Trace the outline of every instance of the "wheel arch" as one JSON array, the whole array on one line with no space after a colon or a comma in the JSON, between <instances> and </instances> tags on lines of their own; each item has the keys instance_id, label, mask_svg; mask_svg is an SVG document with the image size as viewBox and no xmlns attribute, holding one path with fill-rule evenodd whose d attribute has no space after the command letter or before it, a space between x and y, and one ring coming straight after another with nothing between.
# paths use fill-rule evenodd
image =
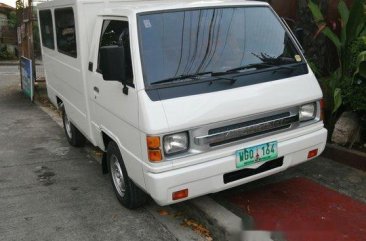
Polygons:
<instances>
[{"instance_id":1,"label":"wheel arch","mask_svg":"<svg viewBox=\"0 0 366 241\"><path fill-rule=\"evenodd\" d=\"M104 148L102 159L102 170L103 174L105 174L109 173L107 161L107 150L108 144L112 141L118 143L114 140L107 134L103 131L101 131L102 137Z\"/></svg>"},{"instance_id":2,"label":"wheel arch","mask_svg":"<svg viewBox=\"0 0 366 241\"><path fill-rule=\"evenodd\" d=\"M102 127L100 128L102 143L99 143L104 145L102 161L102 170L104 174L109 173L108 168L107 151L108 145L111 141L115 142L118 147L128 175L136 185L140 186L141 188L145 190L146 186L144 178L142 165L140 161L136 160L136 157L126 149L125 150L120 140L117 136Z\"/></svg>"},{"instance_id":3,"label":"wheel arch","mask_svg":"<svg viewBox=\"0 0 366 241\"><path fill-rule=\"evenodd\" d=\"M63 109L64 108L64 104L62 99L60 97L56 96L56 101L58 110L59 109Z\"/></svg>"}]
</instances>

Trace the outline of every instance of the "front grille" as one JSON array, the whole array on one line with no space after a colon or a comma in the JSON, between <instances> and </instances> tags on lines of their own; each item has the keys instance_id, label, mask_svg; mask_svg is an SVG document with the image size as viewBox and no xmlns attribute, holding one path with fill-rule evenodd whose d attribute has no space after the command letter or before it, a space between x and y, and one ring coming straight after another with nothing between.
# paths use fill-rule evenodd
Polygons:
<instances>
[{"instance_id":1,"label":"front grille","mask_svg":"<svg viewBox=\"0 0 366 241\"><path fill-rule=\"evenodd\" d=\"M227 126L211 129L209 130L208 134L210 135L219 133L232 130L241 128L257 124L274 120L289 117L291 113L287 112L285 113L283 113L271 116L258 119L250 121L239 123Z\"/></svg>"},{"instance_id":2,"label":"front grille","mask_svg":"<svg viewBox=\"0 0 366 241\"><path fill-rule=\"evenodd\" d=\"M203 145L205 144L211 147L213 147L253 137L291 128L293 124L299 121L299 115L291 115L290 111L284 113L278 114L270 116L249 121L243 122L221 127L216 128L208 130L208 135L195 138L196 144Z\"/></svg>"},{"instance_id":3,"label":"front grille","mask_svg":"<svg viewBox=\"0 0 366 241\"><path fill-rule=\"evenodd\" d=\"M229 143L241 140L246 138L250 138L256 136L266 134L268 133L277 131L287 129L291 127L291 124L288 124L288 125L281 127L275 128L268 130L254 133L254 134L247 135L239 137L228 139L227 140L213 143L212 143L208 146L213 147L226 144Z\"/></svg>"},{"instance_id":4,"label":"front grille","mask_svg":"<svg viewBox=\"0 0 366 241\"><path fill-rule=\"evenodd\" d=\"M261 166L256 169L249 169L249 168L236 171L230 173L224 174L223 178L225 184L239 180L248 177L261 173L280 167L283 165L283 157L276 159L265 163Z\"/></svg>"}]
</instances>

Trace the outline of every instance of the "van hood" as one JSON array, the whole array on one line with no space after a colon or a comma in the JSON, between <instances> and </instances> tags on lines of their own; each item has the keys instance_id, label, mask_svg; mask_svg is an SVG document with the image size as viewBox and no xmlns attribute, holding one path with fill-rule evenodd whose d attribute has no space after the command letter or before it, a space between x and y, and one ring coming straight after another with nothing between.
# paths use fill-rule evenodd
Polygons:
<instances>
[{"instance_id":1,"label":"van hood","mask_svg":"<svg viewBox=\"0 0 366 241\"><path fill-rule=\"evenodd\" d=\"M317 100L322 98L322 92L314 74L310 71L308 74L269 82L252 85L207 93L167 99L154 102L155 107L162 106L162 109L154 115L165 114L165 120L160 119L160 122L155 121L154 126L150 126L150 131L163 133L168 132L182 131L198 127L203 125L238 118L298 105ZM226 85L229 83L221 83Z\"/></svg>"}]
</instances>

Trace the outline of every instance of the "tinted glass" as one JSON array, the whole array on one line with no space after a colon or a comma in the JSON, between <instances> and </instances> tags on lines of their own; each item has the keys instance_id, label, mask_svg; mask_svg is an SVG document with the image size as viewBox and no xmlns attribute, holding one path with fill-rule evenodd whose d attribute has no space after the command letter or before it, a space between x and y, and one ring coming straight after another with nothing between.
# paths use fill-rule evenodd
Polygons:
<instances>
[{"instance_id":1,"label":"tinted glass","mask_svg":"<svg viewBox=\"0 0 366 241\"><path fill-rule=\"evenodd\" d=\"M139 16L138 20L141 54L145 81L150 84L162 80L179 76L213 71L220 72L241 66L278 60L301 61L300 56L278 19L268 7L236 7L234 8L222 8L187 10L145 14Z\"/></svg>"},{"instance_id":2,"label":"tinted glass","mask_svg":"<svg viewBox=\"0 0 366 241\"><path fill-rule=\"evenodd\" d=\"M121 45L124 47L125 61L125 66L124 66L127 79L128 79L130 84L132 84L133 80L132 64L131 57L130 45L129 34L129 29L128 22L126 21L108 20L104 20L101 35L100 47L106 46L117 45ZM100 72L99 63L99 57L98 60L98 72Z\"/></svg>"},{"instance_id":3,"label":"tinted glass","mask_svg":"<svg viewBox=\"0 0 366 241\"><path fill-rule=\"evenodd\" d=\"M61 9L56 9L55 12L55 23L56 27L57 43L58 51L65 54L76 58L77 57L76 34L75 28L74 13L72 8L65 8Z\"/></svg>"},{"instance_id":4,"label":"tinted glass","mask_svg":"<svg viewBox=\"0 0 366 241\"><path fill-rule=\"evenodd\" d=\"M43 46L52 49L54 49L54 36L52 19L52 15L50 10L43 10L39 12L40 21L41 35Z\"/></svg>"}]
</instances>

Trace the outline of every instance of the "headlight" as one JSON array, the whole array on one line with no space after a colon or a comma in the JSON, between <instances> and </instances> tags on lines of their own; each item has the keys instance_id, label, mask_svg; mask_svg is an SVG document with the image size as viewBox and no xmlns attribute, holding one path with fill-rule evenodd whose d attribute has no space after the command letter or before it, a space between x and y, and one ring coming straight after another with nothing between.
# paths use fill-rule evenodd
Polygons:
<instances>
[{"instance_id":1,"label":"headlight","mask_svg":"<svg viewBox=\"0 0 366 241\"><path fill-rule=\"evenodd\" d=\"M184 133L180 133L164 136L164 152L168 155L175 154L189 150L188 149L188 144L189 142L188 137L188 133L186 132L182 132Z\"/></svg>"},{"instance_id":2,"label":"headlight","mask_svg":"<svg viewBox=\"0 0 366 241\"><path fill-rule=\"evenodd\" d=\"M299 118L300 122L308 121L311 120L315 119L316 115L316 103L310 103L312 104L307 104L300 107L299 114Z\"/></svg>"}]
</instances>

